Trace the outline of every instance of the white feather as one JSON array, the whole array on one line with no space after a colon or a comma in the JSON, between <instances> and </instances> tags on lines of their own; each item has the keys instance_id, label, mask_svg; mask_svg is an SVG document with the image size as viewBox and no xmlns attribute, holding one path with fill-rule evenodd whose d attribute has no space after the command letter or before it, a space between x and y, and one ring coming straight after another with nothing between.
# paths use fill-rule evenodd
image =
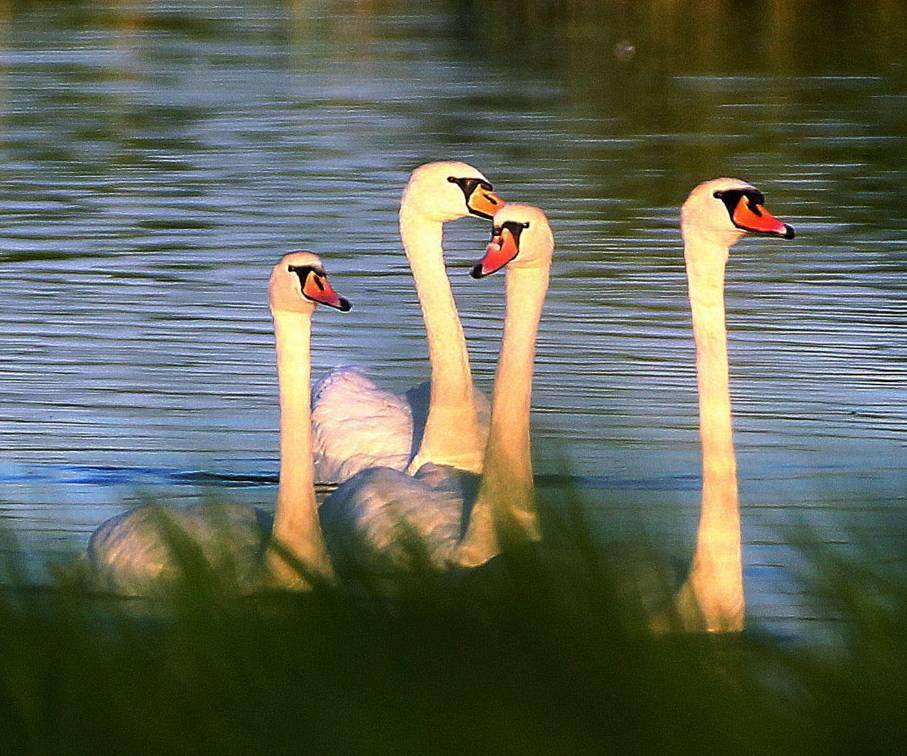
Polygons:
<instances>
[{"instance_id":1,"label":"white feather","mask_svg":"<svg viewBox=\"0 0 907 756\"><path fill-rule=\"evenodd\" d=\"M261 559L272 538L294 556L327 576L331 574L321 533L317 526L316 495L310 461L312 457L309 411L310 401L310 329L315 303L304 297L294 266L322 268L320 259L312 253L300 251L284 256L273 268L269 284L269 302L274 320L281 413L280 481L274 519L255 508L236 504L199 504L177 509L151 505L140 506L104 521L91 535L86 555L103 582L111 589L129 595L154 593L196 562L204 561L221 575L226 571L243 590L261 588L264 579L293 589L304 582L277 552L269 551L267 560ZM294 430L294 444L286 444L285 429Z\"/></svg>"},{"instance_id":2,"label":"white feather","mask_svg":"<svg viewBox=\"0 0 907 756\"><path fill-rule=\"evenodd\" d=\"M333 370L321 379L313 390L312 424L315 479L324 483L343 482L364 469L381 466L399 470L405 469L412 455L413 437L413 412L406 398L381 388L357 367L341 367Z\"/></svg>"},{"instance_id":3,"label":"white feather","mask_svg":"<svg viewBox=\"0 0 907 756\"><path fill-rule=\"evenodd\" d=\"M484 396L468 397L472 381L464 334L445 267L442 244L443 224L470 214L472 194L465 194L454 178L474 180L485 186L478 194L497 205L502 200L493 194L484 176L473 167L459 162L434 162L416 168L411 175L401 199L400 220L401 237L414 280L427 333L433 388L425 383L401 395L382 389L356 368L343 368L332 372L314 388L313 423L316 481L339 484L364 469L378 465L411 472L426 462L448 464L464 470L480 470L487 432L488 401Z\"/></svg>"},{"instance_id":4,"label":"white feather","mask_svg":"<svg viewBox=\"0 0 907 756\"><path fill-rule=\"evenodd\" d=\"M468 519L467 503L472 501L479 476L444 466L426 464L412 477L391 468L372 468L361 472L340 486L322 505L319 515L327 544L336 566L340 569L351 564L359 564L364 555L360 547L363 542L369 551L397 566L406 566L408 536L414 536L425 549L427 557L436 568L444 569L454 562L458 545Z\"/></svg>"},{"instance_id":5,"label":"white feather","mask_svg":"<svg viewBox=\"0 0 907 756\"><path fill-rule=\"evenodd\" d=\"M181 508L165 508L158 505L144 505L108 519L91 536L86 553L106 587L124 595L145 595L179 576L179 560L174 560L174 549L178 550L182 537L188 537L211 566L234 569L238 584L248 589L258 584L261 556L270 534L270 516L258 509L236 504L199 504ZM172 538L166 536L176 530Z\"/></svg>"},{"instance_id":6,"label":"white feather","mask_svg":"<svg viewBox=\"0 0 907 756\"><path fill-rule=\"evenodd\" d=\"M427 559L440 570L451 565L476 566L489 560L500 550L494 530L495 514L502 514L525 529L528 539L539 538L535 512L529 430L533 365L539 322L547 289L554 242L547 220L541 209L512 203L497 213L495 221L513 220L532 227L523 235L519 258L510 263L506 275L506 303L502 345L496 372L491 431L480 476L450 465L422 464L413 477L387 467L364 470L342 484L322 505L319 516L328 549L340 573L351 562L358 567L367 567L370 556L389 559L392 565L405 566L415 538L424 548ZM473 403L487 411L487 400Z\"/></svg>"}]
</instances>

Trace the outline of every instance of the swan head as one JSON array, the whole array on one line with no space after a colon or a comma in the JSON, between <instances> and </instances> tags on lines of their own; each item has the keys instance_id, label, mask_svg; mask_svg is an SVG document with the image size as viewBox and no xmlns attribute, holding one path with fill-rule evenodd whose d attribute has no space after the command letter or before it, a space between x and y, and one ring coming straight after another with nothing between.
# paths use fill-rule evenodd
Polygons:
<instances>
[{"instance_id":1,"label":"swan head","mask_svg":"<svg viewBox=\"0 0 907 756\"><path fill-rule=\"evenodd\" d=\"M484 175L475 168L465 163L453 161L443 161L424 164L413 171L403 193L401 208L413 209L431 220L443 223L469 215L490 219L497 210L505 204Z\"/></svg>"},{"instance_id":2,"label":"swan head","mask_svg":"<svg viewBox=\"0 0 907 756\"><path fill-rule=\"evenodd\" d=\"M269 301L272 310L276 310L305 313L311 315L318 303L324 304L345 312L352 308L348 300L338 295L332 288L327 278L320 258L311 252L298 251L286 255L273 267L269 283Z\"/></svg>"},{"instance_id":3,"label":"swan head","mask_svg":"<svg viewBox=\"0 0 907 756\"><path fill-rule=\"evenodd\" d=\"M505 206L494 215L491 241L488 245L483 259L472 268L471 272L472 278L482 278L507 266L514 269L539 268L546 268L550 266L554 248L553 234L545 213L537 207L518 203L513 203Z\"/></svg>"},{"instance_id":4,"label":"swan head","mask_svg":"<svg viewBox=\"0 0 907 756\"><path fill-rule=\"evenodd\" d=\"M794 229L776 218L766 209L764 195L752 185L735 178L720 178L703 182L694 188L682 206L681 215L681 227L685 239L695 236L716 242L729 248L747 233L776 236L788 239L794 238Z\"/></svg>"}]
</instances>

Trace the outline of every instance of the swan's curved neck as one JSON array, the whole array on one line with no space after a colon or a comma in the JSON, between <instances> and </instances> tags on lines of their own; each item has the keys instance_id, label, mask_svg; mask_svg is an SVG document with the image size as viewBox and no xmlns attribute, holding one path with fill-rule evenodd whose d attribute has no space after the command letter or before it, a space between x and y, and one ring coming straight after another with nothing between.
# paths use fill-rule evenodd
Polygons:
<instances>
[{"instance_id":1,"label":"swan's curved neck","mask_svg":"<svg viewBox=\"0 0 907 756\"><path fill-rule=\"evenodd\" d=\"M444 263L442 245L442 223L429 219L409 206L405 201L400 212L401 236L413 275L426 327L431 371L431 397L424 432L419 449L410 467L412 473L426 462L449 465L477 473L481 468L484 441L478 427L472 377L465 338Z\"/></svg>"},{"instance_id":2,"label":"swan's curved neck","mask_svg":"<svg viewBox=\"0 0 907 756\"><path fill-rule=\"evenodd\" d=\"M743 629L745 609L742 572L741 529L736 464L733 442L724 297L724 271L729 249L719 243L687 235L685 239L685 254L696 354L700 431L702 447L702 493L700 518L696 545L690 574L677 596L680 619L688 616L711 631L730 631Z\"/></svg>"},{"instance_id":3,"label":"swan's curved neck","mask_svg":"<svg viewBox=\"0 0 907 756\"><path fill-rule=\"evenodd\" d=\"M307 567L323 575L331 575L331 568L318 517L315 497L311 429L310 346L312 317L308 314L273 309L280 402L280 466L278 494L271 540ZM294 586L305 582L298 573L273 547L268 553L268 563L272 573L282 583Z\"/></svg>"},{"instance_id":4,"label":"swan's curved neck","mask_svg":"<svg viewBox=\"0 0 907 756\"><path fill-rule=\"evenodd\" d=\"M498 534L514 533L519 537L539 538L535 506L530 434L530 419L532 379L538 328L549 279L549 267L531 269L508 268L506 272L506 311L502 345L495 376L490 429L480 489L470 517L469 527L461 545L458 561L466 567L483 563L499 552Z\"/></svg>"}]
</instances>

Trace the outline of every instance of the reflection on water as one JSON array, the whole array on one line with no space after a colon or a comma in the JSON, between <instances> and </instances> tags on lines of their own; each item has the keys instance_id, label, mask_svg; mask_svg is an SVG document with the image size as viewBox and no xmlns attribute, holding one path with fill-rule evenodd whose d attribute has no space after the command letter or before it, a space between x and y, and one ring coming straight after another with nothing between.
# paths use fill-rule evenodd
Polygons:
<instances>
[{"instance_id":1,"label":"reflection on water","mask_svg":"<svg viewBox=\"0 0 907 756\"><path fill-rule=\"evenodd\" d=\"M5 7L0 22L0 214L0 438L7 453L0 489L3 516L43 553L81 547L88 531L141 489L182 498L196 493L138 472L133 479L75 480L60 469L204 471L213 476L272 476L276 469L276 387L265 283L273 261L284 251L305 246L324 256L333 279L357 306L342 322L315 316L314 375L342 362L368 366L382 382L402 389L426 376L424 334L396 227L396 207L408 170L425 160L455 157L479 166L507 196L540 204L553 220L558 246L539 347L534 424L538 472L556 475L566 462L584 484L602 534L632 511L683 552L696 521L698 450L693 352L676 212L688 189L705 177L736 174L763 188L773 212L798 227L795 241L749 239L735 247L728 271L728 321L750 589L757 611L778 612L779 524L800 516L830 540L848 539L844 526L898 550L907 538L904 514L907 356L904 253L907 146L907 12L902 4L773 3L544 3L526 2L375 3L26 5ZM466 219L447 227L446 247L479 383L489 389L503 314L501 280L472 281L465 273L488 236L485 225ZM268 506L274 491L266 485L230 489L235 497Z\"/></svg>"}]
</instances>

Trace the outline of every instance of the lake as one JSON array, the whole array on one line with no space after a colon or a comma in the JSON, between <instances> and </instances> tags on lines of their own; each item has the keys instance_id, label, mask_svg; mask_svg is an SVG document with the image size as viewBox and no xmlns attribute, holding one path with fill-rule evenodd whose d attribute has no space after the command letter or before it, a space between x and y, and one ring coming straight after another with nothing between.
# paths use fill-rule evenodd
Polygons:
<instances>
[{"instance_id":1,"label":"lake","mask_svg":"<svg viewBox=\"0 0 907 756\"><path fill-rule=\"evenodd\" d=\"M738 176L761 188L773 213L798 229L795 241L750 237L733 249L727 279L728 328L750 610L757 620L778 627L809 620L815 613L792 579L800 567L787 527L807 524L818 539L845 548L871 543L880 557L902 568L907 542L907 9L901 3L714 3L370 2L207 3L33 3L0 8L0 459L0 516L32 557L41 560L79 551L100 521L148 496L188 502L208 493L272 507L277 465L276 377L266 285L272 264L286 251L305 247L323 256L334 286L355 304L348 316L321 310L314 322L313 375L348 362L366 367L382 384L402 390L428 376L424 330L396 225L400 193L411 168L430 160L459 158L482 169L505 198L539 204L552 220L557 247L538 350L533 423L536 469L544 478L570 473L603 540L642 525L684 559L692 546L700 488L694 358L677 210L690 189L706 177ZM488 224L467 218L446 226L445 247L478 383L490 391L502 321L502 279L473 280L466 274L488 240Z\"/></svg>"}]
</instances>

